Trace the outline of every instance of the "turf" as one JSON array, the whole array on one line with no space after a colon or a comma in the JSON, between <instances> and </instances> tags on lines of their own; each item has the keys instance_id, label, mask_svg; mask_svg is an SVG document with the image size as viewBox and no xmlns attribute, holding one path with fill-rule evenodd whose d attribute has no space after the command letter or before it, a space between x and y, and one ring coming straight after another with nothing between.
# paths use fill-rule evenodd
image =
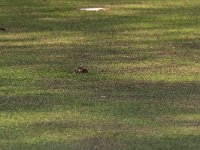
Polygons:
<instances>
[{"instance_id":1,"label":"turf","mask_svg":"<svg viewBox=\"0 0 200 150\"><path fill-rule=\"evenodd\" d=\"M200 70L200 20L199 16L200 4L199 0L100 0L96 1L90 0L0 0L0 27L7 29L4 31L0 30L0 150L20 150L24 149L35 150L61 150L65 149L76 150L120 150L145 149L149 150L162 149L170 149L195 150L200 149ZM72 74L73 70L78 66L84 66L89 70L89 74ZM102 7L107 9L103 11L93 12L79 11L86 7Z\"/></svg>"}]
</instances>

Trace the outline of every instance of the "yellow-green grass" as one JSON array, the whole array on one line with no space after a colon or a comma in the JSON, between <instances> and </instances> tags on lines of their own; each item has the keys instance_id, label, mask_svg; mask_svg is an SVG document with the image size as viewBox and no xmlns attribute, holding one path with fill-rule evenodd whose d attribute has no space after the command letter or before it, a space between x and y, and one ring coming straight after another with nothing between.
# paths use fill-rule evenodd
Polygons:
<instances>
[{"instance_id":1,"label":"yellow-green grass","mask_svg":"<svg viewBox=\"0 0 200 150\"><path fill-rule=\"evenodd\" d=\"M0 31L0 150L20 150L24 149L43 150L61 150L66 149L103 150L162 149L186 149L195 150L200 149L200 44L200 20L199 16L200 4L199 0L106 0L23 0L0 0L0 27L5 27L7 31ZM79 66L84 66L89 70L89 74L73 74L73 69ZM107 10L96 12L88 12L79 10L86 7L103 7Z\"/></svg>"}]
</instances>

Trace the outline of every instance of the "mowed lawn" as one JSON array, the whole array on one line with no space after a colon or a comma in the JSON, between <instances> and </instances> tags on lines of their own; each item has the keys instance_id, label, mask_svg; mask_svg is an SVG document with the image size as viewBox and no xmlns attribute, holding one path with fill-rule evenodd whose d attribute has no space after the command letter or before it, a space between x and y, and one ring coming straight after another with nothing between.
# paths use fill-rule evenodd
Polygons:
<instances>
[{"instance_id":1,"label":"mowed lawn","mask_svg":"<svg viewBox=\"0 0 200 150\"><path fill-rule=\"evenodd\" d=\"M0 27L7 28L6 32L0 30L0 150L6 150L142 150L196 150L200 149L200 0L194 0L0 0ZM89 74L74 74L73 70L78 66L84 66L89 70ZM107 9L96 12L79 11L87 7L102 7Z\"/></svg>"}]
</instances>

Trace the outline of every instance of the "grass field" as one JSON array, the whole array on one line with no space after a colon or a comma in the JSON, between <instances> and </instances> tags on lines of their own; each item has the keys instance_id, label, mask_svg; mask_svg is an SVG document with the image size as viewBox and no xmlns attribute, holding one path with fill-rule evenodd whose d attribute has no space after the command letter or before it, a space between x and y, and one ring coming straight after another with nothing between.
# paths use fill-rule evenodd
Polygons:
<instances>
[{"instance_id":1,"label":"grass field","mask_svg":"<svg viewBox=\"0 0 200 150\"><path fill-rule=\"evenodd\" d=\"M200 150L200 15L200 0L89 0L0 0L0 27L7 28L6 32L0 30L0 150L62 150L66 149L73 150L155 150L159 149L166 150ZM106 11L92 12L81 11L78 9L86 7L104 7ZM89 70L89 74L73 74L73 69L79 66L84 66Z\"/></svg>"}]
</instances>

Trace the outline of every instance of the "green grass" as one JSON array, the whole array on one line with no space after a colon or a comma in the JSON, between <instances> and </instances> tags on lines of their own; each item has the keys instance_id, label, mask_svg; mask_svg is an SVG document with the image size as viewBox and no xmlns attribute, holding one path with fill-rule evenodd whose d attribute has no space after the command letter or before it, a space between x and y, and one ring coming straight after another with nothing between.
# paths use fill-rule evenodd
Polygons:
<instances>
[{"instance_id":1,"label":"green grass","mask_svg":"<svg viewBox=\"0 0 200 150\"><path fill-rule=\"evenodd\" d=\"M7 32L0 31L0 150L61 150L65 149L76 150L123 150L142 149L153 150L157 149L170 150L174 149L193 150L200 149L200 51L200 20L199 16L200 4L199 0L100 0L96 1L84 0L0 0L0 27L5 27ZM79 11L83 7L106 7L107 11L91 12ZM73 69L79 66L83 66L89 69L89 74L73 74Z\"/></svg>"}]
</instances>

